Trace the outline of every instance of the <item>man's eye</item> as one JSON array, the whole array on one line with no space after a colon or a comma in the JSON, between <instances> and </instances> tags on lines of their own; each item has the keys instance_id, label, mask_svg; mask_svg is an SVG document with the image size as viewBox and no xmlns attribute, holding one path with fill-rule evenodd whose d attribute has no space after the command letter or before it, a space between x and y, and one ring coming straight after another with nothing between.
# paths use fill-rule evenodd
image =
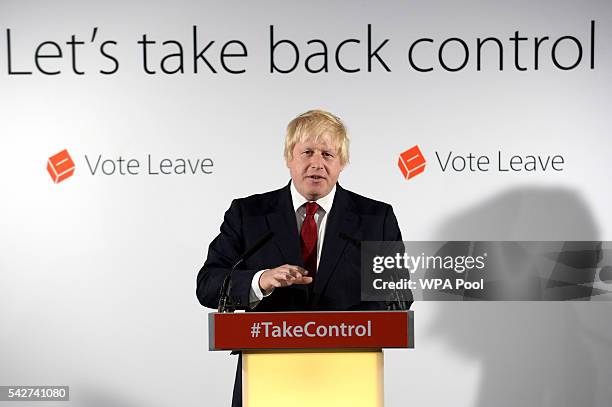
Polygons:
<instances>
[{"instance_id":1,"label":"man's eye","mask_svg":"<svg viewBox=\"0 0 612 407\"><path fill-rule=\"evenodd\" d=\"M333 158L334 157L333 154L332 154L328 152L324 152L323 155L324 156L329 158Z\"/></svg>"},{"instance_id":2,"label":"man's eye","mask_svg":"<svg viewBox=\"0 0 612 407\"><path fill-rule=\"evenodd\" d=\"M312 150L307 150L302 153L306 155L310 155L312 154Z\"/></svg>"}]
</instances>

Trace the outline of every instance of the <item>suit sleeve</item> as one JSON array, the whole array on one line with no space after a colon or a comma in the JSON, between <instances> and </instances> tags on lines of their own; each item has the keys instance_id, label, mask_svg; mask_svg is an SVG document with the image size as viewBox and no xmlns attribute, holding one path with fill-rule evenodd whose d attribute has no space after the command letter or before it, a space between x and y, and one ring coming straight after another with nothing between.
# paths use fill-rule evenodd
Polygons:
<instances>
[{"instance_id":1,"label":"suit sleeve","mask_svg":"<svg viewBox=\"0 0 612 407\"><path fill-rule=\"evenodd\" d=\"M398 246L391 253L399 252L403 252L405 248L402 239L401 231L394 213L393 208L389 206L385 215L383 235L384 241L394 241L398 242ZM391 309L409 309L413 301L413 296L411 291L407 290L396 290L397 297L396 300L389 304ZM405 272L400 275L397 270L394 272L398 273L394 278L398 282L400 278L405 277Z\"/></svg>"},{"instance_id":2,"label":"suit sleeve","mask_svg":"<svg viewBox=\"0 0 612 407\"><path fill-rule=\"evenodd\" d=\"M402 237L400 229L392 207L389 205L386 212L384 220L383 233L383 241L402 241Z\"/></svg>"},{"instance_id":3,"label":"suit sleeve","mask_svg":"<svg viewBox=\"0 0 612 407\"><path fill-rule=\"evenodd\" d=\"M220 290L224 280L229 273L231 268L245 250L245 241L243 233L243 218L240 200L234 200L226 212L220 229L220 233L210 244L206 261L197 276L196 294L199 301L203 306L217 309L220 295ZM249 294L253 277L259 270L237 270L232 274L231 283L230 300L240 308L246 308L249 304Z\"/></svg>"}]
</instances>

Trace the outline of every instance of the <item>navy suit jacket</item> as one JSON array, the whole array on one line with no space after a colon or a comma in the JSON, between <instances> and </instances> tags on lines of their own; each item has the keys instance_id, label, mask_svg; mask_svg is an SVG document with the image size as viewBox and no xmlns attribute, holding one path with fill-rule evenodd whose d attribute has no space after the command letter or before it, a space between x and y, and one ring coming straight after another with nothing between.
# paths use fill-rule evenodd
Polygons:
<instances>
[{"instance_id":1,"label":"navy suit jacket","mask_svg":"<svg viewBox=\"0 0 612 407\"><path fill-rule=\"evenodd\" d=\"M197 277L197 296L201 304L210 308L217 308L220 288L230 269L242 253L270 231L275 235L246 261L240 269L233 273L230 299L241 308L251 311L341 310L384 309L384 304L361 301L360 241L401 241L402 237L396 218L390 205L358 195L337 185L333 205L328 216L320 261L313 286L298 285L275 289L271 295L265 298L252 310L248 307L252 279L258 271L288 264L304 267L300 252L299 235L289 185L281 189L234 200L226 213L219 234L210 245L207 258Z\"/></svg>"},{"instance_id":2,"label":"navy suit jacket","mask_svg":"<svg viewBox=\"0 0 612 407\"><path fill-rule=\"evenodd\" d=\"M197 277L197 297L201 304L210 308L218 308L220 286L230 269L244 251L251 247L269 231L273 232L273 237L232 274L232 287L229 298L240 308L257 312L312 310L360 310L385 309L387 304L383 302L361 302L360 241L402 241L402 236L391 205L358 195L337 185L333 205L328 216L321 255L314 283L310 285L297 285L275 289L272 294L264 298L253 309L249 309L249 295L253 277L258 271L288 264L304 266L300 253L299 233L289 185L281 189L234 200L225 215L219 234L210 244L207 258ZM234 390L233 406L241 406L241 367L239 362Z\"/></svg>"}]
</instances>

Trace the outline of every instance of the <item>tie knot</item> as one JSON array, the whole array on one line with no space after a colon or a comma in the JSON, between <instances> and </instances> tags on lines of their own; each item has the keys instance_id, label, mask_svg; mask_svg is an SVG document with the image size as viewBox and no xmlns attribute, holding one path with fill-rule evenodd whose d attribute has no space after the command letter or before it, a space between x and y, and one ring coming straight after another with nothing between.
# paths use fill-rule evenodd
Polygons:
<instances>
[{"instance_id":1,"label":"tie knot","mask_svg":"<svg viewBox=\"0 0 612 407\"><path fill-rule=\"evenodd\" d=\"M317 211L319 207L319 205L315 202L310 202L306 203L306 216L313 216Z\"/></svg>"}]
</instances>

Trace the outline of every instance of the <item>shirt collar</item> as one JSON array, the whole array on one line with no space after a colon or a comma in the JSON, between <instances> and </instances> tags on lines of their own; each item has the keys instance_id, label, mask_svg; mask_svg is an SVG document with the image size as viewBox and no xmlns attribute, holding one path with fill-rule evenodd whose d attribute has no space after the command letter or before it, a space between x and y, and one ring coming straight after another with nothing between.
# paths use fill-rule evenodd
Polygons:
<instances>
[{"instance_id":1,"label":"shirt collar","mask_svg":"<svg viewBox=\"0 0 612 407\"><path fill-rule=\"evenodd\" d=\"M334 185L331 191L325 196L315 201L325 212L325 213L329 213L333 204L334 199L336 190L336 185ZM293 181L290 184L290 189L293 205L294 210L295 212L306 203L310 202L299 193L295 187Z\"/></svg>"}]
</instances>

